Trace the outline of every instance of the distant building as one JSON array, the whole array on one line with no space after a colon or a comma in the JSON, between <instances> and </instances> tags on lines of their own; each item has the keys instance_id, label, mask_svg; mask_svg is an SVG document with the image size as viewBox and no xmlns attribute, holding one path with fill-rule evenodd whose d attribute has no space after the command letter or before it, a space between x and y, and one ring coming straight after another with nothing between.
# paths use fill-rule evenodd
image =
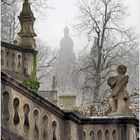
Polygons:
<instances>
[{"instance_id":1,"label":"distant building","mask_svg":"<svg viewBox=\"0 0 140 140\"><path fill-rule=\"evenodd\" d=\"M74 69L75 56L73 48L73 41L69 35L69 28L66 26L64 29L64 37L61 39L60 44L60 48L57 55L56 62L55 70L56 74L57 84L58 87L61 92L66 92L70 90L73 90L74 88L74 86L72 82L72 76Z\"/></svg>"},{"instance_id":2,"label":"distant building","mask_svg":"<svg viewBox=\"0 0 140 140\"><path fill-rule=\"evenodd\" d=\"M64 31L64 35L60 42L60 48L57 55L55 69L55 73L57 82L58 94L59 97L65 96L65 98L68 94L69 98L71 96L76 96L76 92L75 87L74 78L73 74L75 69L75 60L76 62L75 54L73 48L74 44L72 39L71 38L69 34L69 28L66 26L65 25ZM62 104L62 97L61 99L60 98Z\"/></svg>"}]
</instances>

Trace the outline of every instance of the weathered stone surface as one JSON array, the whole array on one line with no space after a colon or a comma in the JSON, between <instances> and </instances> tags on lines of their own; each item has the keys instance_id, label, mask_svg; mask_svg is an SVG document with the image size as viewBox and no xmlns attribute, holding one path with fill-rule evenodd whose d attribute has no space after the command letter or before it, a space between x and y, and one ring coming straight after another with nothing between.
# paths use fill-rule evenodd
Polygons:
<instances>
[{"instance_id":1,"label":"weathered stone surface","mask_svg":"<svg viewBox=\"0 0 140 140\"><path fill-rule=\"evenodd\" d=\"M84 138L89 139L94 136L94 139L98 139L100 136L104 140L109 131L109 140L115 139L118 140L132 140L138 136L137 131L138 133L139 121L135 117L129 116L131 117L118 116L98 117L82 118L74 113L69 111L63 111L53 104L43 98L34 92L28 89L11 77L3 73L1 76L2 80L2 105L6 100L8 109L9 110L3 111L6 106L2 106L2 124L5 128L10 130L14 134L19 135L27 140L33 140L38 139L43 140L45 136L50 139L56 138L58 140L80 140ZM9 112L9 116L7 120L4 117L6 112ZM19 117L19 122L14 115L16 111ZM28 111L24 111L25 105L29 107ZM19 103L18 105L16 101L14 104L15 98ZM26 112L29 112L29 115L25 116ZM24 120L27 116L26 121ZM26 132L25 130L26 127Z\"/></svg>"},{"instance_id":2,"label":"weathered stone surface","mask_svg":"<svg viewBox=\"0 0 140 140\"><path fill-rule=\"evenodd\" d=\"M21 28L19 33L18 34L20 38L19 37L18 43L19 45L29 47L29 46L33 48L37 47L36 46L35 40L34 38L36 35L34 31L34 29L33 25L34 25L35 18L31 9L30 4L28 1L29 0L25 0L23 4L22 10L19 16L18 17L20 22Z\"/></svg>"},{"instance_id":3,"label":"weathered stone surface","mask_svg":"<svg viewBox=\"0 0 140 140\"><path fill-rule=\"evenodd\" d=\"M26 79L31 77L32 72L34 67L33 66L34 57L36 57L37 53L37 51L32 48L25 47L11 44L5 42L1 42L2 61L1 68L3 72L5 72L18 80L22 82Z\"/></svg>"},{"instance_id":4,"label":"weathered stone surface","mask_svg":"<svg viewBox=\"0 0 140 140\"><path fill-rule=\"evenodd\" d=\"M112 90L111 96L112 100L112 111L111 115L133 115L130 109L129 108L130 102L129 95L126 89L126 86L128 82L129 76L127 75L125 75L127 70L127 67L124 65L120 65L120 67L119 65L117 69L118 75L116 76L110 77L108 80L108 84Z\"/></svg>"},{"instance_id":5,"label":"weathered stone surface","mask_svg":"<svg viewBox=\"0 0 140 140\"><path fill-rule=\"evenodd\" d=\"M47 100L56 105L58 104L58 100L57 91L55 90L51 90L49 91L38 91L38 94Z\"/></svg>"},{"instance_id":6,"label":"weathered stone surface","mask_svg":"<svg viewBox=\"0 0 140 140\"><path fill-rule=\"evenodd\" d=\"M20 136L17 136L19 135L12 133L14 132L10 132L10 130L3 128L3 125L1 128L1 140L24 140L24 138Z\"/></svg>"}]
</instances>

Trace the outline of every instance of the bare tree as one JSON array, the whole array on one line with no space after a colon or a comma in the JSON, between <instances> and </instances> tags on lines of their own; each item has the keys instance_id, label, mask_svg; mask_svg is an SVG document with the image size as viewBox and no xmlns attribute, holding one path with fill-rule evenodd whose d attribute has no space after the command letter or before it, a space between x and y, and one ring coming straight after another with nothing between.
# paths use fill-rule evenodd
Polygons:
<instances>
[{"instance_id":1,"label":"bare tree","mask_svg":"<svg viewBox=\"0 0 140 140\"><path fill-rule=\"evenodd\" d=\"M131 28L127 29L125 29L123 22L126 15L126 9L123 5L120 0L80 0L79 4L78 5L80 13L78 18L79 22L76 27L79 30L87 34L89 42L89 44L91 48L90 54L87 59L80 68L79 71L82 72L86 73L85 79L84 83L83 88L90 88L91 91L95 100L99 97L99 91L101 87L106 80L107 77L114 68L116 64L117 59L124 56L137 46L136 37L132 29Z\"/></svg>"},{"instance_id":2,"label":"bare tree","mask_svg":"<svg viewBox=\"0 0 140 140\"><path fill-rule=\"evenodd\" d=\"M18 20L17 15L19 11L18 9L18 5L17 3L13 1L14 2L10 4L12 5L6 5L2 3L1 10L1 36L2 40L8 42L12 42L17 36L16 37L17 32L19 29L19 24Z\"/></svg>"},{"instance_id":3,"label":"bare tree","mask_svg":"<svg viewBox=\"0 0 140 140\"><path fill-rule=\"evenodd\" d=\"M12 5L11 4L16 2L16 0L1 0L2 4L8 5Z\"/></svg>"},{"instance_id":4,"label":"bare tree","mask_svg":"<svg viewBox=\"0 0 140 140\"><path fill-rule=\"evenodd\" d=\"M19 30L19 22L17 17L18 17L21 10L22 9L19 9L20 6L23 2L23 0L2 0L1 7L1 34L2 40L8 42L12 42L16 37L17 39L17 33ZM29 0L30 3L33 11L38 17L41 17L43 14L45 10L43 10L49 8L47 4L48 4L47 1L49 0Z\"/></svg>"},{"instance_id":5,"label":"bare tree","mask_svg":"<svg viewBox=\"0 0 140 140\"><path fill-rule=\"evenodd\" d=\"M48 44L46 45L47 44L43 42L39 39L37 39L36 42L38 47L37 48L38 53L37 56L37 72L38 78L41 82L44 77L48 77L48 75L52 72L54 63L56 59L56 56L55 51L51 50L50 48L51 48Z\"/></svg>"},{"instance_id":6,"label":"bare tree","mask_svg":"<svg viewBox=\"0 0 140 140\"><path fill-rule=\"evenodd\" d=\"M28 0L31 4L32 6L36 8L37 12L38 11L37 7L44 8L48 8L47 2L49 1L47 0ZM1 0L2 4L9 5L13 5L13 3L23 2L23 0Z\"/></svg>"}]
</instances>

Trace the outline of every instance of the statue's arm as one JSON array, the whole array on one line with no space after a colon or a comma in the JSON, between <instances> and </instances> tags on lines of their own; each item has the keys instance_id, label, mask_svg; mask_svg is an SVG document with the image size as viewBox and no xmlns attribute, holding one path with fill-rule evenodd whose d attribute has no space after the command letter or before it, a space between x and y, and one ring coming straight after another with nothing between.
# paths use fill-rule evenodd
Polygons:
<instances>
[{"instance_id":1,"label":"statue's arm","mask_svg":"<svg viewBox=\"0 0 140 140\"><path fill-rule=\"evenodd\" d=\"M112 92L112 96L117 96L122 88L124 88L122 87L128 83L129 76L127 75L125 75L120 82L116 84L117 85L113 88Z\"/></svg>"},{"instance_id":2,"label":"statue's arm","mask_svg":"<svg viewBox=\"0 0 140 140\"><path fill-rule=\"evenodd\" d=\"M111 89L113 89L115 87L116 83L116 78L115 77L111 77L109 78L108 78L107 82Z\"/></svg>"}]
</instances>

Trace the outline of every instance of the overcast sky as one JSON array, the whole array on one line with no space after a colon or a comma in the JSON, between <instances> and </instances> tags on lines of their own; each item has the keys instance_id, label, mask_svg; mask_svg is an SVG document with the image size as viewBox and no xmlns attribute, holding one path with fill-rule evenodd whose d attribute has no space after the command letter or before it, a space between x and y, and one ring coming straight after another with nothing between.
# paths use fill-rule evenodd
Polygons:
<instances>
[{"instance_id":1,"label":"overcast sky","mask_svg":"<svg viewBox=\"0 0 140 140\"><path fill-rule=\"evenodd\" d=\"M36 25L35 29L39 38L45 42L46 42L51 46L54 48L55 47L59 48L59 43L61 39L63 36L63 30L66 24L70 29L70 35L74 42L74 47L75 51L82 49L85 44L86 44L85 39L83 39L83 37L77 35L77 33L73 30L72 26L74 22L75 24L76 15L78 14L78 10L76 6L78 0L49 0L48 4L54 7L54 9L47 9L47 16L44 17L43 20L40 20L36 21ZM138 31L138 19L140 19L140 17L139 12L140 14L139 8L138 10L140 4L139 0L124 0L125 5L128 6L130 15L127 17L126 22L126 26L131 26L136 27L136 31Z\"/></svg>"}]
</instances>

